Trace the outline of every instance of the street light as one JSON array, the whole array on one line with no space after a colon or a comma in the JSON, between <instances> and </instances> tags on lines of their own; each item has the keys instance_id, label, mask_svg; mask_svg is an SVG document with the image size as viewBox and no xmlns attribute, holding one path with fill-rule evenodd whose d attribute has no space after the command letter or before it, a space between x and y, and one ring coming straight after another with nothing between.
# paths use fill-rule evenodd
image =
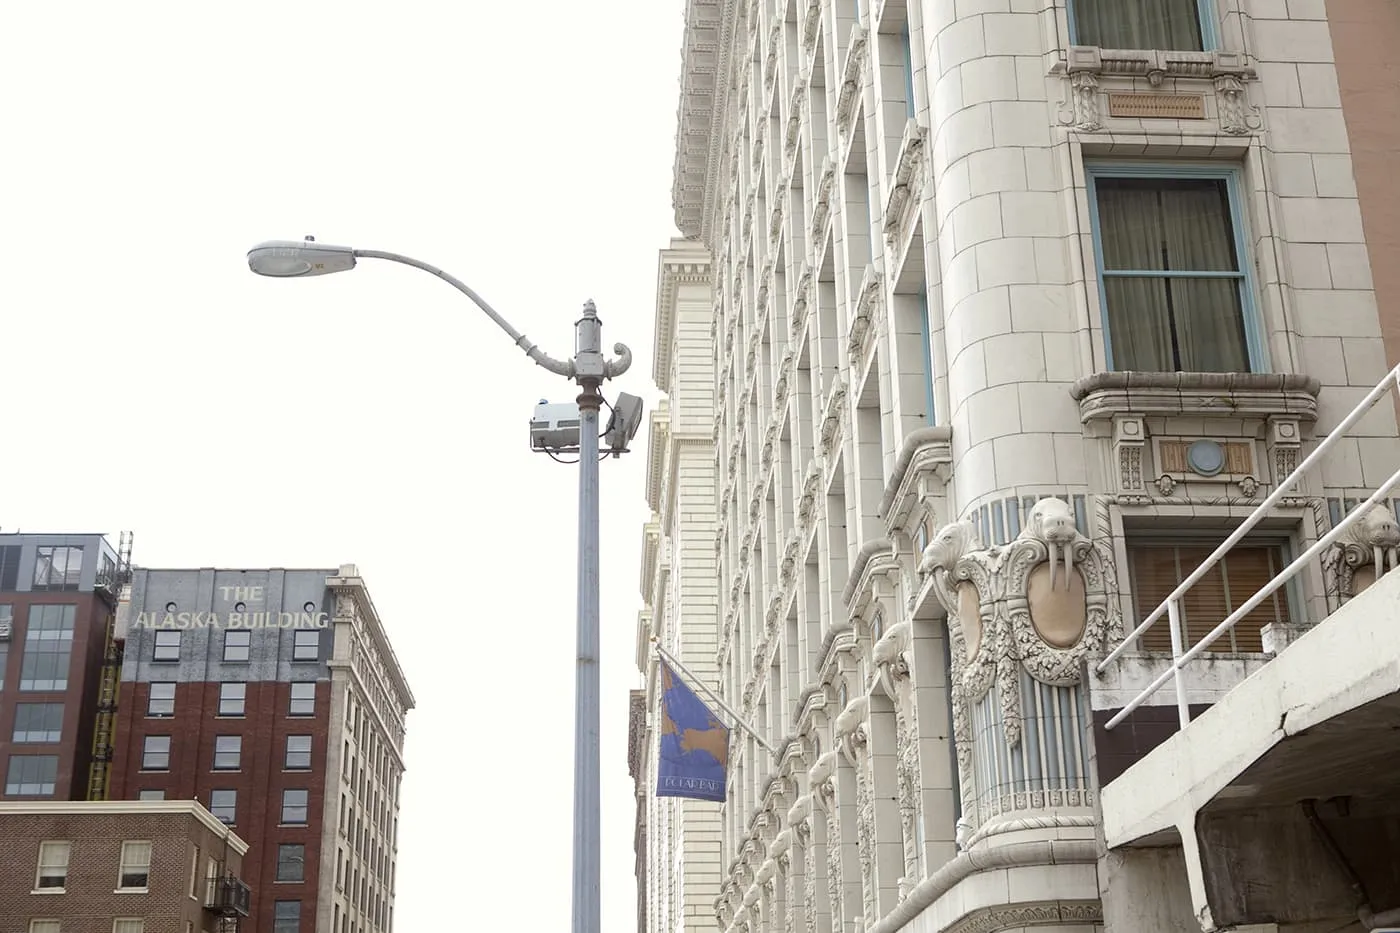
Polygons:
<instances>
[{"instance_id":1,"label":"street light","mask_svg":"<svg viewBox=\"0 0 1400 933\"><path fill-rule=\"evenodd\" d=\"M573 867L573 933L601 933L601 850L599 621L599 418L602 381L623 375L631 365L632 353L620 342L612 347L617 359L604 360L600 324L593 301L586 301L582 317L576 322L576 345L574 358L561 361L548 356L510 325L473 290L448 273L420 261L394 253L322 244L309 237L302 241L269 241L252 248L247 257L250 270L260 275L277 278L317 276L354 269L357 259L370 258L392 261L424 270L453 285L499 325L530 358L547 370L577 383L581 390L577 398L580 420L578 447L580 471L577 601L577 659L575 729ZM642 420L640 399L624 395L613 409L607 432L612 454L622 453Z\"/></svg>"}]
</instances>

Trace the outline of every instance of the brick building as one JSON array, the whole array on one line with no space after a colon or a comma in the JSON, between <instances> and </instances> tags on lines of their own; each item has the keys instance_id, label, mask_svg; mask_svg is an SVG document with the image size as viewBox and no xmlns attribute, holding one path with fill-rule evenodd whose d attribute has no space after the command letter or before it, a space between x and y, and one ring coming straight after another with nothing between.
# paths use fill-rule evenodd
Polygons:
<instances>
[{"instance_id":1,"label":"brick building","mask_svg":"<svg viewBox=\"0 0 1400 933\"><path fill-rule=\"evenodd\" d=\"M368 593L354 566L331 570L136 570L116 627L125 644L117 717L111 795L118 799L196 799L250 843L244 876L252 891L252 929L328 933L366 933L391 930L399 787L403 768L404 716L414 701Z\"/></svg>"},{"instance_id":2,"label":"brick building","mask_svg":"<svg viewBox=\"0 0 1400 933\"><path fill-rule=\"evenodd\" d=\"M0 801L5 845L0 848L0 933L227 933L238 928L249 898L240 879L246 843L194 801L88 802L49 801Z\"/></svg>"},{"instance_id":3,"label":"brick building","mask_svg":"<svg viewBox=\"0 0 1400 933\"><path fill-rule=\"evenodd\" d=\"M80 801L101 793L102 763L109 737L93 735L104 667L110 656L112 627L122 560L101 534L48 535L0 534L0 774L4 799L39 798Z\"/></svg>"}]
</instances>

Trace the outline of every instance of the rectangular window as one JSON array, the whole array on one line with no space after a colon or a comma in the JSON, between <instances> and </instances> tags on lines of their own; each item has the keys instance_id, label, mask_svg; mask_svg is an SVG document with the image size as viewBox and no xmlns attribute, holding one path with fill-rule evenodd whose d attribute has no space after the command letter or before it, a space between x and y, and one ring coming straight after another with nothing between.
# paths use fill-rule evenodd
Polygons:
<instances>
[{"instance_id":1,"label":"rectangular window","mask_svg":"<svg viewBox=\"0 0 1400 933\"><path fill-rule=\"evenodd\" d=\"M53 919L36 919L30 921L28 928L28 933L61 933L61 925L59 920Z\"/></svg>"},{"instance_id":2,"label":"rectangular window","mask_svg":"<svg viewBox=\"0 0 1400 933\"><path fill-rule=\"evenodd\" d=\"M293 682L291 686L289 709L289 716L299 717L315 715L316 682Z\"/></svg>"},{"instance_id":3,"label":"rectangular window","mask_svg":"<svg viewBox=\"0 0 1400 933\"><path fill-rule=\"evenodd\" d=\"M181 634L179 630L162 629L155 632L153 653L152 657L154 661L163 662L176 662L180 660Z\"/></svg>"},{"instance_id":4,"label":"rectangular window","mask_svg":"<svg viewBox=\"0 0 1400 933\"><path fill-rule=\"evenodd\" d=\"M165 735L152 735L144 737L142 764L142 771L167 771L169 767L171 744L171 736Z\"/></svg>"},{"instance_id":5,"label":"rectangular window","mask_svg":"<svg viewBox=\"0 0 1400 933\"><path fill-rule=\"evenodd\" d=\"M1240 215L1237 176L1233 169L1166 166L1156 168L1088 165L1090 207L1109 367L1116 371L1225 373L1261 370L1263 365Z\"/></svg>"},{"instance_id":6,"label":"rectangular window","mask_svg":"<svg viewBox=\"0 0 1400 933\"><path fill-rule=\"evenodd\" d=\"M236 813L236 790L212 790L210 794L209 811L223 823L231 825L235 823Z\"/></svg>"},{"instance_id":7,"label":"rectangular window","mask_svg":"<svg viewBox=\"0 0 1400 933\"><path fill-rule=\"evenodd\" d=\"M118 890L147 889L151 863L151 843L147 841L123 841L121 849L118 886Z\"/></svg>"},{"instance_id":8,"label":"rectangular window","mask_svg":"<svg viewBox=\"0 0 1400 933\"><path fill-rule=\"evenodd\" d=\"M320 630L294 630L293 661L314 661L319 659L320 651Z\"/></svg>"},{"instance_id":9,"label":"rectangular window","mask_svg":"<svg viewBox=\"0 0 1400 933\"><path fill-rule=\"evenodd\" d=\"M32 588L36 591L77 590L80 582L83 560L83 548L64 546L38 546L36 550L36 561Z\"/></svg>"},{"instance_id":10,"label":"rectangular window","mask_svg":"<svg viewBox=\"0 0 1400 933\"><path fill-rule=\"evenodd\" d=\"M219 865L213 858L209 858L206 863L204 904L211 907L215 901L219 876Z\"/></svg>"},{"instance_id":11,"label":"rectangular window","mask_svg":"<svg viewBox=\"0 0 1400 933\"><path fill-rule=\"evenodd\" d=\"M280 823L284 825L303 825L307 824L309 791L305 789L288 789L283 791Z\"/></svg>"},{"instance_id":12,"label":"rectangular window","mask_svg":"<svg viewBox=\"0 0 1400 933\"><path fill-rule=\"evenodd\" d=\"M20 691L62 691L67 690L76 607L72 605L33 605L29 608L19 686Z\"/></svg>"},{"instance_id":13,"label":"rectangular window","mask_svg":"<svg viewBox=\"0 0 1400 933\"><path fill-rule=\"evenodd\" d=\"M311 769L312 743L312 735L289 735L287 738L284 765L285 770L307 770Z\"/></svg>"},{"instance_id":14,"label":"rectangular window","mask_svg":"<svg viewBox=\"0 0 1400 933\"><path fill-rule=\"evenodd\" d=\"M276 882L304 882L304 862L305 848L303 844L281 844L278 848L278 857L276 873Z\"/></svg>"},{"instance_id":15,"label":"rectangular window","mask_svg":"<svg viewBox=\"0 0 1400 933\"><path fill-rule=\"evenodd\" d=\"M36 797L53 796L56 791L58 756L50 755L10 755L8 766L5 791L6 795Z\"/></svg>"},{"instance_id":16,"label":"rectangular window","mask_svg":"<svg viewBox=\"0 0 1400 933\"><path fill-rule=\"evenodd\" d=\"M240 769L242 736L233 736L221 735L216 737L213 769L223 771L236 771Z\"/></svg>"},{"instance_id":17,"label":"rectangular window","mask_svg":"<svg viewBox=\"0 0 1400 933\"><path fill-rule=\"evenodd\" d=\"M1290 564L1286 541L1247 538L1236 546L1181 598L1182 648L1187 651ZM1219 539L1128 537L1127 550L1136 619L1140 622L1159 606L1184 579L1205 561L1220 543ZM1277 591L1208 648L1208 652L1239 653L1260 653L1263 649L1260 629L1270 623L1288 623L1291 617L1288 586ZM1166 614L1139 638L1139 650L1171 653L1171 630Z\"/></svg>"},{"instance_id":18,"label":"rectangular window","mask_svg":"<svg viewBox=\"0 0 1400 933\"><path fill-rule=\"evenodd\" d=\"M0 603L0 636L10 637L13 631L14 614L13 605L5 603Z\"/></svg>"},{"instance_id":19,"label":"rectangular window","mask_svg":"<svg viewBox=\"0 0 1400 933\"><path fill-rule=\"evenodd\" d=\"M70 841L50 841L40 843L35 885L35 890L63 890L66 885L71 848Z\"/></svg>"},{"instance_id":20,"label":"rectangular window","mask_svg":"<svg viewBox=\"0 0 1400 933\"><path fill-rule=\"evenodd\" d=\"M1215 48L1214 8L1211 0L1068 0L1072 44L1110 49L1181 51L1207 51Z\"/></svg>"},{"instance_id":21,"label":"rectangular window","mask_svg":"<svg viewBox=\"0 0 1400 933\"><path fill-rule=\"evenodd\" d=\"M227 631L224 636L223 662L245 662L250 660L251 631Z\"/></svg>"},{"instance_id":22,"label":"rectangular window","mask_svg":"<svg viewBox=\"0 0 1400 933\"><path fill-rule=\"evenodd\" d=\"M56 743L61 740L62 725L64 708L62 703L18 703L15 708L15 722L12 741L16 743L47 744Z\"/></svg>"},{"instance_id":23,"label":"rectangular window","mask_svg":"<svg viewBox=\"0 0 1400 933\"><path fill-rule=\"evenodd\" d=\"M0 690L4 690L4 683L5 673L8 663L8 659L9 647L8 642L0 642Z\"/></svg>"},{"instance_id":24,"label":"rectangular window","mask_svg":"<svg viewBox=\"0 0 1400 933\"><path fill-rule=\"evenodd\" d=\"M113 933L144 933L144 920L139 918L120 918L113 921Z\"/></svg>"},{"instance_id":25,"label":"rectangular window","mask_svg":"<svg viewBox=\"0 0 1400 933\"><path fill-rule=\"evenodd\" d=\"M933 362L931 348L931 338L932 334L927 288L922 285L917 295L920 316L921 338L921 351L924 373L926 416L927 423L931 426L936 424Z\"/></svg>"},{"instance_id":26,"label":"rectangular window","mask_svg":"<svg viewBox=\"0 0 1400 933\"><path fill-rule=\"evenodd\" d=\"M300 933L301 905L299 901L276 901L274 907L274 920L273 933Z\"/></svg>"},{"instance_id":27,"label":"rectangular window","mask_svg":"<svg viewBox=\"0 0 1400 933\"><path fill-rule=\"evenodd\" d=\"M200 851L198 846L193 846L191 854L191 860L189 874L187 896L192 899L197 899L197 891L198 873L200 858Z\"/></svg>"},{"instance_id":28,"label":"rectangular window","mask_svg":"<svg viewBox=\"0 0 1400 933\"><path fill-rule=\"evenodd\" d=\"M164 790L160 789L143 789L139 791L138 800L147 801L162 801L166 799Z\"/></svg>"},{"instance_id":29,"label":"rectangular window","mask_svg":"<svg viewBox=\"0 0 1400 933\"><path fill-rule=\"evenodd\" d=\"M175 701L176 685L172 682L152 682L149 686L147 717L166 718L173 716L175 712Z\"/></svg>"},{"instance_id":30,"label":"rectangular window","mask_svg":"<svg viewBox=\"0 0 1400 933\"><path fill-rule=\"evenodd\" d=\"M247 684L240 682L229 682L220 684L218 715L226 717L240 717L245 716Z\"/></svg>"}]
</instances>

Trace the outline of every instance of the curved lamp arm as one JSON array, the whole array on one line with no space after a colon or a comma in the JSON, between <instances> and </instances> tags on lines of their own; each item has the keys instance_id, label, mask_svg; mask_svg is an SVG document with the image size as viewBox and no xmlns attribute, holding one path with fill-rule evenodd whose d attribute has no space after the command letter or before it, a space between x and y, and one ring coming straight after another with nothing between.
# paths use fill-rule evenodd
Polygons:
<instances>
[{"instance_id":1,"label":"curved lamp arm","mask_svg":"<svg viewBox=\"0 0 1400 933\"><path fill-rule=\"evenodd\" d=\"M410 266L430 273L442 279L464 294L506 332L519 347L536 363L551 372L572 379L576 375L573 361L561 361L548 356L532 342L514 328L477 293L463 282L441 269L410 257L386 251L354 249L354 257L386 260ZM618 344L613 349L624 358L608 364L609 376L619 375L630 366L631 354L624 345ZM613 373L613 367L620 363L622 367Z\"/></svg>"}]
</instances>

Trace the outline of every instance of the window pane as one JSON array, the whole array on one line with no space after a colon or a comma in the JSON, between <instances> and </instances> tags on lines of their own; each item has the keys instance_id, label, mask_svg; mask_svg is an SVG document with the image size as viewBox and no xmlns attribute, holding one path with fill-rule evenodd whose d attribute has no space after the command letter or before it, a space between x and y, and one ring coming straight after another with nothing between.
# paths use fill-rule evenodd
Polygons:
<instances>
[{"instance_id":1,"label":"window pane","mask_svg":"<svg viewBox=\"0 0 1400 933\"><path fill-rule=\"evenodd\" d=\"M281 823L291 825L305 824L307 820L308 798L308 791L304 789L290 789L283 792Z\"/></svg>"},{"instance_id":2,"label":"window pane","mask_svg":"<svg viewBox=\"0 0 1400 933\"><path fill-rule=\"evenodd\" d=\"M246 705L246 683L222 683L220 687L220 693L218 715L223 716L244 716Z\"/></svg>"},{"instance_id":3,"label":"window pane","mask_svg":"<svg viewBox=\"0 0 1400 933\"><path fill-rule=\"evenodd\" d=\"M142 770L168 771L171 745L171 736L147 736L144 741L143 749Z\"/></svg>"},{"instance_id":4,"label":"window pane","mask_svg":"<svg viewBox=\"0 0 1400 933\"><path fill-rule=\"evenodd\" d=\"M319 657L320 631L296 630L294 634L293 660L317 660Z\"/></svg>"},{"instance_id":5,"label":"window pane","mask_svg":"<svg viewBox=\"0 0 1400 933\"><path fill-rule=\"evenodd\" d=\"M289 710L289 715L298 716L304 716L315 715L315 698L316 684L312 682L296 682L291 685L291 690Z\"/></svg>"},{"instance_id":6,"label":"window pane","mask_svg":"<svg viewBox=\"0 0 1400 933\"><path fill-rule=\"evenodd\" d=\"M308 735L293 735L287 737L287 742L284 768L289 769L309 769L311 765L311 753L312 737Z\"/></svg>"},{"instance_id":7,"label":"window pane","mask_svg":"<svg viewBox=\"0 0 1400 933\"><path fill-rule=\"evenodd\" d=\"M300 933L300 901L276 901L274 908L274 924L273 933Z\"/></svg>"},{"instance_id":8,"label":"window pane","mask_svg":"<svg viewBox=\"0 0 1400 933\"><path fill-rule=\"evenodd\" d=\"M19 687L21 691L59 691L67 689L73 634L75 605L36 605L29 608L24 645Z\"/></svg>"},{"instance_id":9,"label":"window pane","mask_svg":"<svg viewBox=\"0 0 1400 933\"><path fill-rule=\"evenodd\" d=\"M156 630L153 653L153 660L160 661L178 661L180 656L181 632L177 630Z\"/></svg>"},{"instance_id":10,"label":"window pane","mask_svg":"<svg viewBox=\"0 0 1400 933\"><path fill-rule=\"evenodd\" d=\"M1111 49L1140 49L1202 51L1203 45L1200 19L1196 0L1071 0L1075 29L1074 44Z\"/></svg>"},{"instance_id":11,"label":"window pane","mask_svg":"<svg viewBox=\"0 0 1400 933\"><path fill-rule=\"evenodd\" d=\"M241 736L217 736L216 740L213 770L236 770L240 769L241 751Z\"/></svg>"},{"instance_id":12,"label":"window pane","mask_svg":"<svg viewBox=\"0 0 1400 933\"><path fill-rule=\"evenodd\" d=\"M175 709L175 684L167 682L152 682L149 687L147 715L161 717L173 716Z\"/></svg>"},{"instance_id":13,"label":"window pane","mask_svg":"<svg viewBox=\"0 0 1400 933\"><path fill-rule=\"evenodd\" d=\"M224 640L224 653L223 660L227 662L235 662L248 661L250 656L251 633L246 631L230 631L225 633Z\"/></svg>"},{"instance_id":14,"label":"window pane","mask_svg":"<svg viewBox=\"0 0 1400 933\"><path fill-rule=\"evenodd\" d=\"M304 880L304 844L283 844L279 845L276 880L280 882L300 882Z\"/></svg>"},{"instance_id":15,"label":"window pane","mask_svg":"<svg viewBox=\"0 0 1400 933\"><path fill-rule=\"evenodd\" d=\"M1171 179L1097 177L1095 183L1108 338L1116 371L1176 372L1249 372L1248 340L1244 329L1243 274L1212 277L1185 277L1179 273L1240 273L1240 264L1227 183L1222 179Z\"/></svg>"},{"instance_id":16,"label":"window pane","mask_svg":"<svg viewBox=\"0 0 1400 933\"><path fill-rule=\"evenodd\" d=\"M1239 544L1181 598L1183 650L1189 650L1286 566L1280 546ZM1208 558L1218 544L1181 544L1146 542L1129 544L1130 569L1137 623L1146 618L1180 583ZM1287 594L1282 589L1205 650L1209 652L1259 653L1263 651L1260 631L1265 624L1289 621ZM1165 615L1138 639L1141 650L1171 654L1170 625Z\"/></svg>"},{"instance_id":17,"label":"window pane","mask_svg":"<svg viewBox=\"0 0 1400 933\"><path fill-rule=\"evenodd\" d=\"M58 756L11 755L8 766L5 793L14 796L51 796L55 795L58 764Z\"/></svg>"},{"instance_id":18,"label":"window pane","mask_svg":"<svg viewBox=\"0 0 1400 933\"><path fill-rule=\"evenodd\" d=\"M210 794L209 810L217 818L226 823L234 823L236 814L236 790L213 790Z\"/></svg>"},{"instance_id":19,"label":"window pane","mask_svg":"<svg viewBox=\"0 0 1400 933\"><path fill-rule=\"evenodd\" d=\"M61 889L65 887L71 848L67 841L41 842L37 872L36 889Z\"/></svg>"},{"instance_id":20,"label":"window pane","mask_svg":"<svg viewBox=\"0 0 1400 933\"><path fill-rule=\"evenodd\" d=\"M143 800L160 801L165 799L165 791L157 789L144 789L139 792L138 799Z\"/></svg>"},{"instance_id":21,"label":"window pane","mask_svg":"<svg viewBox=\"0 0 1400 933\"><path fill-rule=\"evenodd\" d=\"M147 842L129 842L122 843L118 888L145 888L148 882L151 857L151 844Z\"/></svg>"},{"instance_id":22,"label":"window pane","mask_svg":"<svg viewBox=\"0 0 1400 933\"><path fill-rule=\"evenodd\" d=\"M64 706L60 703L22 703L15 706L15 722L12 740L17 743L56 743L60 741Z\"/></svg>"}]
</instances>

